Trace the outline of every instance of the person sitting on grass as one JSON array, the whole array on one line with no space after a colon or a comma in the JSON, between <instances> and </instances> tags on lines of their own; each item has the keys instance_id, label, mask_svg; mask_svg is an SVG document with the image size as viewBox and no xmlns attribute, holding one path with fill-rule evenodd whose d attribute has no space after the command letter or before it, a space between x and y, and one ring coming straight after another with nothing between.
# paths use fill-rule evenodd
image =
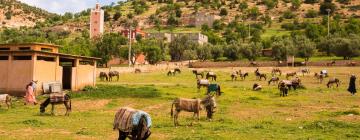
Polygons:
<instances>
[{"instance_id":1,"label":"person sitting on grass","mask_svg":"<svg viewBox=\"0 0 360 140\"><path fill-rule=\"evenodd\" d=\"M253 85L253 91L258 91L262 89L262 86L256 83Z\"/></svg>"},{"instance_id":2,"label":"person sitting on grass","mask_svg":"<svg viewBox=\"0 0 360 140\"><path fill-rule=\"evenodd\" d=\"M31 82L26 86L25 101L25 105L29 104L33 104L36 105L37 103L35 96L33 87L33 83Z\"/></svg>"}]
</instances>

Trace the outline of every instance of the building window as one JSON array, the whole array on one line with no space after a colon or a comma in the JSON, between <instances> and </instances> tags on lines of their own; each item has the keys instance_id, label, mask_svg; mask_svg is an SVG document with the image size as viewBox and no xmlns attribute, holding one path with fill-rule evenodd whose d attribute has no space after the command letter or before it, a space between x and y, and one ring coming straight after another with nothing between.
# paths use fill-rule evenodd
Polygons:
<instances>
[{"instance_id":1,"label":"building window","mask_svg":"<svg viewBox=\"0 0 360 140\"><path fill-rule=\"evenodd\" d=\"M94 66L94 62L92 61L81 60L80 62L79 60L79 64L82 65L89 65Z\"/></svg>"},{"instance_id":2,"label":"building window","mask_svg":"<svg viewBox=\"0 0 360 140\"><path fill-rule=\"evenodd\" d=\"M16 60L32 60L32 56L13 56L13 59Z\"/></svg>"},{"instance_id":3,"label":"building window","mask_svg":"<svg viewBox=\"0 0 360 140\"><path fill-rule=\"evenodd\" d=\"M9 58L9 56L0 56L0 60L8 60Z\"/></svg>"},{"instance_id":4,"label":"building window","mask_svg":"<svg viewBox=\"0 0 360 140\"><path fill-rule=\"evenodd\" d=\"M0 48L0 50L10 50L10 48Z\"/></svg>"},{"instance_id":5,"label":"building window","mask_svg":"<svg viewBox=\"0 0 360 140\"><path fill-rule=\"evenodd\" d=\"M39 56L37 56L37 60L49 61L50 62L55 62L55 58L53 57Z\"/></svg>"},{"instance_id":6,"label":"building window","mask_svg":"<svg viewBox=\"0 0 360 140\"><path fill-rule=\"evenodd\" d=\"M54 50L50 48L41 48L41 51L46 52L52 52Z\"/></svg>"},{"instance_id":7,"label":"building window","mask_svg":"<svg viewBox=\"0 0 360 140\"><path fill-rule=\"evenodd\" d=\"M30 50L30 47L19 47L19 50Z\"/></svg>"}]
</instances>

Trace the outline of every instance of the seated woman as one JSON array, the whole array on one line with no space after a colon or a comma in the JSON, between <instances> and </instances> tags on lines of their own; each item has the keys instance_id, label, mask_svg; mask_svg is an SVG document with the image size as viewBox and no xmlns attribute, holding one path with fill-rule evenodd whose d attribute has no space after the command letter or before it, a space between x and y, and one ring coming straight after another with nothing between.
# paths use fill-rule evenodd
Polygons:
<instances>
[{"instance_id":1,"label":"seated woman","mask_svg":"<svg viewBox=\"0 0 360 140\"><path fill-rule=\"evenodd\" d=\"M33 86L33 82L31 82L26 86L25 101L25 105L31 104L36 105L37 103L34 92Z\"/></svg>"},{"instance_id":2,"label":"seated woman","mask_svg":"<svg viewBox=\"0 0 360 140\"><path fill-rule=\"evenodd\" d=\"M256 91L258 91L262 89L262 86L256 83L253 85L253 90Z\"/></svg>"}]
</instances>

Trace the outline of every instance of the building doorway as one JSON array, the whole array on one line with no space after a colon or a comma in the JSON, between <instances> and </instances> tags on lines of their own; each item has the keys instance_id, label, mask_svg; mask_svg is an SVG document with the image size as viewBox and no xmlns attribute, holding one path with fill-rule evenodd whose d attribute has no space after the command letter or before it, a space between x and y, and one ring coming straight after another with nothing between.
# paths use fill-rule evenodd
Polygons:
<instances>
[{"instance_id":1,"label":"building doorway","mask_svg":"<svg viewBox=\"0 0 360 140\"><path fill-rule=\"evenodd\" d=\"M60 62L59 65L62 66L63 70L62 71L62 85L64 90L71 90L72 86L72 67L75 67L74 59L72 59L60 58Z\"/></svg>"}]
</instances>

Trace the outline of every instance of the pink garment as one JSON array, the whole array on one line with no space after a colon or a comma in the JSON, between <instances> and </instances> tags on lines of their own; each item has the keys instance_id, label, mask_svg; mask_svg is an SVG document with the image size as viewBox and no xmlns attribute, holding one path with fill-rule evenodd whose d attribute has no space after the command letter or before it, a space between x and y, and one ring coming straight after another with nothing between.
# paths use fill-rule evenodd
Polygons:
<instances>
[{"instance_id":1,"label":"pink garment","mask_svg":"<svg viewBox=\"0 0 360 140\"><path fill-rule=\"evenodd\" d=\"M33 104L37 102L35 97L33 87L31 86L27 86L26 92L25 99L26 104Z\"/></svg>"}]
</instances>

